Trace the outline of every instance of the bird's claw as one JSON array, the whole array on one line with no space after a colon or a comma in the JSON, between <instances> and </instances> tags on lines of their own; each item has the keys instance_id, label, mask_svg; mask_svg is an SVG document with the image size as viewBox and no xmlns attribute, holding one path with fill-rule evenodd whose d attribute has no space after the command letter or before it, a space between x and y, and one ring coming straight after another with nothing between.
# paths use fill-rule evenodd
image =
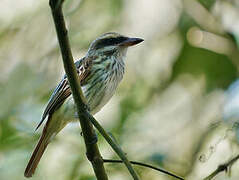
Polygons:
<instances>
[{"instance_id":1,"label":"bird's claw","mask_svg":"<svg viewBox=\"0 0 239 180\"><path fill-rule=\"evenodd\" d=\"M84 104L84 109L89 112L90 112L90 107L86 104Z\"/></svg>"},{"instance_id":2,"label":"bird's claw","mask_svg":"<svg viewBox=\"0 0 239 180\"><path fill-rule=\"evenodd\" d=\"M96 144L98 142L98 138L96 134L95 134L90 141L86 142L88 145Z\"/></svg>"}]
</instances>

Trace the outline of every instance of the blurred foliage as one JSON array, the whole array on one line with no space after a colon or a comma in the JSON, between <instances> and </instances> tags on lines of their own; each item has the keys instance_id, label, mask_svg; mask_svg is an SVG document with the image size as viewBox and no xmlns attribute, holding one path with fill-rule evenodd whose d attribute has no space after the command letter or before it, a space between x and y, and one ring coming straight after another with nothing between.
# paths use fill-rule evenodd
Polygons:
<instances>
[{"instance_id":1,"label":"blurred foliage","mask_svg":"<svg viewBox=\"0 0 239 180\"><path fill-rule=\"evenodd\" d=\"M174 65L173 75L172 78L175 79L183 73L189 73L199 77L203 75L206 80L207 86L207 90L213 90L216 88L227 88L232 82L236 80L237 76L237 67L235 67L229 57L225 55L216 53L205 49L194 47L188 43L187 38L186 40L187 33L191 27L199 26L188 14L183 13L179 22L179 26L184 40L184 45L179 56L177 61ZM215 1L203 1L206 7L213 4Z\"/></svg>"},{"instance_id":2,"label":"blurred foliage","mask_svg":"<svg viewBox=\"0 0 239 180\"><path fill-rule=\"evenodd\" d=\"M175 78L181 74L184 73L189 73L199 77L203 75L206 80L207 85L207 90L213 90L216 88L226 88L235 80L236 80L237 75L237 71L236 67L232 64L229 58L224 55L217 54L207 50L203 49L195 48L191 46L187 43L186 42L177 61L174 66L174 71L173 78Z\"/></svg>"},{"instance_id":3,"label":"blurred foliage","mask_svg":"<svg viewBox=\"0 0 239 180\"><path fill-rule=\"evenodd\" d=\"M211 8L214 4L216 1L217 0L198 0L202 5L208 9L212 9Z\"/></svg>"},{"instance_id":4,"label":"blurred foliage","mask_svg":"<svg viewBox=\"0 0 239 180\"><path fill-rule=\"evenodd\" d=\"M229 120L225 120L223 109L226 104L230 108L235 97L230 95L229 101L227 88L237 79L238 71L238 21L231 21L239 18L238 10L239 6L238 1L214 0L177 0L173 1L163 0L134 0L130 1L118 0L87 1L69 0L65 2L64 9L74 58L78 59L84 56L91 41L104 32L116 31L126 35L145 38L145 42L128 51L126 65L126 74L116 94L112 99L96 116L97 120L104 126L107 131L111 132L127 154L130 159L154 164L192 180L204 178L221 163L225 162L239 152L237 136ZM16 179L24 179L23 174L27 162L41 132L34 131L52 91L64 73L50 10L46 1L40 1L24 0L20 3L3 0L0 5L0 20L1 24L0 33L0 178L5 180ZM40 163L32 179L89 180L95 179L92 169L86 158L83 140L80 134L80 129L77 123L65 128L49 146ZM105 164L109 179L129 179L128 173L122 164ZM168 176L146 168L135 167L142 179L173 179ZM102 137L98 134L100 151L105 158L118 158ZM222 172L217 179L239 179L238 163L232 167L232 177L226 177ZM203 162L199 157L204 157Z\"/></svg>"}]
</instances>

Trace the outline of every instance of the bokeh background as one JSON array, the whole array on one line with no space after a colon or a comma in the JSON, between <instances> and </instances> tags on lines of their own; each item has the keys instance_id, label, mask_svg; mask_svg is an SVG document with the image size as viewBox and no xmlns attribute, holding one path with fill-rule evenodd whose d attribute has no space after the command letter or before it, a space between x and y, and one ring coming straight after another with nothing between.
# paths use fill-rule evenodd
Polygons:
<instances>
[{"instance_id":1,"label":"bokeh background","mask_svg":"<svg viewBox=\"0 0 239 180\"><path fill-rule=\"evenodd\" d=\"M145 38L143 43L128 50L126 74L115 95L107 105L95 116L108 132L112 133L127 154L129 159L140 161L164 168L188 179L196 180L205 178L221 164L229 160L239 154L238 142L239 138L238 124L239 116L239 81L237 81L239 64L239 1L235 0L123 0L65 0L64 9L74 58L78 59L84 56L91 41L104 32L115 31L128 36ZM23 0L19 1L1 0L0 7L0 139L0 180L22 180L25 167L42 130L34 131L52 91L59 81L64 72L48 1ZM65 180L94 180L94 175L92 169L86 158L84 145L79 125L75 123L66 127L48 147L32 180L48 180L52 179ZM130 179L128 172L122 164L105 164L109 179L118 180ZM168 180L173 178L153 170L139 167L135 168L143 180ZM221 173L214 179L221 180L235 180L239 178L239 163L235 162L228 173ZM107 143L99 136L99 147L104 158L118 158Z\"/></svg>"}]
</instances>

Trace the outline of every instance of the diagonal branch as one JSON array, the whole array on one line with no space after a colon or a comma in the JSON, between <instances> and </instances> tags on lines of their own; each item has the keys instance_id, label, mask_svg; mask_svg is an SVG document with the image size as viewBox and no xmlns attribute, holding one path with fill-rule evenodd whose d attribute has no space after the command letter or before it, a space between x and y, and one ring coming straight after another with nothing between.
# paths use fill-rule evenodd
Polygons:
<instances>
[{"instance_id":1,"label":"diagonal branch","mask_svg":"<svg viewBox=\"0 0 239 180\"><path fill-rule=\"evenodd\" d=\"M56 30L59 43L62 55L65 70L71 89L74 100L76 105L79 118L85 143L86 149L86 153L89 160L92 164L95 174L98 180L107 180L108 178L103 165L103 161L101 156L97 145L95 139L96 139L96 135L92 125L85 115L87 111L87 109L83 99L84 99L82 91L80 86L78 82L79 82L77 72L74 63L71 51L68 37L64 19L62 11L62 0L59 1L55 0L50 0L49 4L51 8Z\"/></svg>"},{"instance_id":2,"label":"diagonal branch","mask_svg":"<svg viewBox=\"0 0 239 180\"><path fill-rule=\"evenodd\" d=\"M210 175L203 179L206 180L210 180L214 178L215 176L221 172L225 171L227 172L229 167L233 165L239 158L239 154L233 158L226 163L224 164L219 165L217 169L210 174Z\"/></svg>"},{"instance_id":3,"label":"diagonal branch","mask_svg":"<svg viewBox=\"0 0 239 180\"><path fill-rule=\"evenodd\" d=\"M87 159L91 162L96 176L98 180L108 180L103 164L103 160L100 154L97 144L96 145L97 140L95 132L92 123L94 124L99 131L115 151L125 164L128 169L134 180L138 180L139 179L132 166L119 146L115 143L113 141L105 131L100 125L88 111L85 102L83 94L80 86L76 69L74 63L70 47L69 41L62 11L62 4L64 0L48 0L51 8L56 30L59 43L63 60L65 70L71 89L75 104L76 104L77 111L81 126L86 148Z\"/></svg>"}]
</instances>

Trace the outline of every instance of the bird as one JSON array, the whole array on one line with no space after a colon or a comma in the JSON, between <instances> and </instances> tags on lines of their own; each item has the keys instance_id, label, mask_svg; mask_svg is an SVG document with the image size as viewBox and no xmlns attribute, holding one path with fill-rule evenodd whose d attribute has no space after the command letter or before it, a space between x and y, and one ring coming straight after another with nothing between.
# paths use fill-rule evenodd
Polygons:
<instances>
[{"instance_id":1,"label":"bird","mask_svg":"<svg viewBox=\"0 0 239 180\"><path fill-rule=\"evenodd\" d=\"M79 82L84 96L86 100L86 104L89 110L92 115L96 114L111 98L115 92L117 87L121 81L123 77L125 69L125 60L128 47L133 46L140 43L145 40L138 38L134 38L125 36L115 32L108 32L96 38L90 45L86 55L82 58L75 62L75 64L79 78ZM25 170L24 175L26 177L32 177L42 156L48 145L52 140L68 123L77 121L77 114L69 83L66 75L64 75L62 79L56 87L49 100L44 111L40 122L36 128L36 130L41 126L45 119L47 119L40 138L33 152Z\"/></svg>"}]
</instances>

